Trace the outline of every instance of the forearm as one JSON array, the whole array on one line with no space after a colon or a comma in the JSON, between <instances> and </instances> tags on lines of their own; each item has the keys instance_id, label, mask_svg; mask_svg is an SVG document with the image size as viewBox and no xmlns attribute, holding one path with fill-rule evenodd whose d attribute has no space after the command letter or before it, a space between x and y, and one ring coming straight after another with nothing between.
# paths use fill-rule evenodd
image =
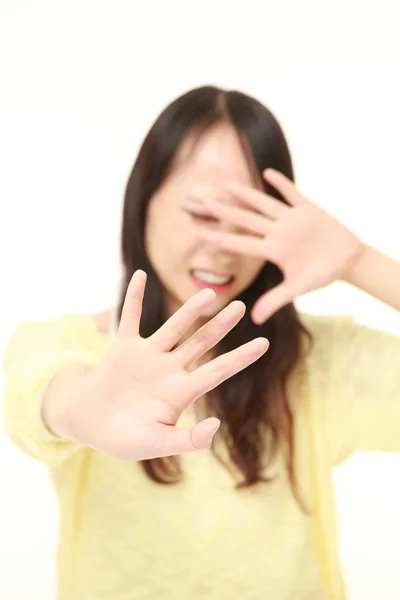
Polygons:
<instances>
[{"instance_id":1,"label":"forearm","mask_svg":"<svg viewBox=\"0 0 400 600\"><path fill-rule=\"evenodd\" d=\"M345 276L344 280L369 294L395 309L400 311L400 263L394 259L369 246L365 246L359 258Z\"/></svg>"},{"instance_id":2,"label":"forearm","mask_svg":"<svg viewBox=\"0 0 400 600\"><path fill-rule=\"evenodd\" d=\"M45 425L50 432L57 436L67 440L73 439L68 427L68 409L72 398L90 369L87 365L79 364L71 364L60 369L47 387L43 396L41 408L42 419Z\"/></svg>"}]
</instances>

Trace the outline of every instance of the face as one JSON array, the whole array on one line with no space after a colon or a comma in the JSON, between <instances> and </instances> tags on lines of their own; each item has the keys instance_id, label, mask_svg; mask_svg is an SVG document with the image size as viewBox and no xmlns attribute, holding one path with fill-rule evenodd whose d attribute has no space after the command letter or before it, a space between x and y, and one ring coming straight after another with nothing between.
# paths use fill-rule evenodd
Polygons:
<instances>
[{"instance_id":1,"label":"face","mask_svg":"<svg viewBox=\"0 0 400 600\"><path fill-rule=\"evenodd\" d=\"M219 221L207 214L204 204L209 198L239 206L241 202L223 190L227 181L235 181L251 187L255 186L254 177L250 170L235 130L228 124L221 123L212 127L194 144L194 139L189 137L178 151L171 173L150 201L146 226L146 249L153 267L165 289L168 309L171 314L199 290L208 287L216 292L217 300L202 316L207 319L213 316L245 290L255 279L264 265L264 260L229 253L223 250L213 248L201 239L200 233L203 228L211 228L229 232L241 233L237 228Z\"/></svg>"}]
</instances>

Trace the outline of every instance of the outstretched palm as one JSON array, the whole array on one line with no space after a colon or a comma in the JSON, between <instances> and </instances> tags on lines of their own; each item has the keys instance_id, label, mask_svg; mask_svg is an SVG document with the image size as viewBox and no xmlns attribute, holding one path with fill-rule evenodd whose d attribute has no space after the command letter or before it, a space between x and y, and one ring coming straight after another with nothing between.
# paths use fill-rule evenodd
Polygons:
<instances>
[{"instance_id":1,"label":"outstretched palm","mask_svg":"<svg viewBox=\"0 0 400 600\"><path fill-rule=\"evenodd\" d=\"M259 358L268 349L268 342L262 337L193 369L194 363L217 344L244 314L244 304L234 301L181 345L177 345L189 328L197 319L205 307L213 301L215 294L210 290L204 290L192 298L157 331L148 339L140 338L139 328L146 275L140 271L135 273L128 289L116 340L102 361L86 377L83 385L69 410L69 428L74 438L87 445L120 459L137 460L166 456L209 447L213 436L219 426L219 421L214 418L207 419L186 430L177 428L176 424L183 411L197 399Z\"/></svg>"}]
</instances>

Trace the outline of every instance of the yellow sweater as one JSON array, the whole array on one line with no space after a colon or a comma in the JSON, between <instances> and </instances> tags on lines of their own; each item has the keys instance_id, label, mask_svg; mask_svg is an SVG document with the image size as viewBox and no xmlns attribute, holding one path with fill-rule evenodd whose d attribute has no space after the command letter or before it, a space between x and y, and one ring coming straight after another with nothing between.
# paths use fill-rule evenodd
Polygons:
<instances>
[{"instance_id":1,"label":"yellow sweater","mask_svg":"<svg viewBox=\"0 0 400 600\"><path fill-rule=\"evenodd\" d=\"M40 403L43 389L60 366L76 360L95 365L108 349L112 339L98 331L89 316L72 315L58 318L46 323L25 323L16 330L7 347L5 358L5 420L9 435L25 452L48 465L57 493L61 515L59 557L59 600L342 600L345 596L337 550L335 507L330 468L344 460L355 449L400 451L400 340L395 336L356 325L351 319L304 316L304 321L315 337L315 346L307 360L307 386L295 398L296 469L301 492L313 516L305 516L293 499L281 459L277 458L270 473L279 475L273 483L237 491L232 478L209 451L182 456L185 478L181 484L170 486L156 484L145 476L139 464L121 462L76 444L55 439L44 427L40 418Z\"/></svg>"}]
</instances>

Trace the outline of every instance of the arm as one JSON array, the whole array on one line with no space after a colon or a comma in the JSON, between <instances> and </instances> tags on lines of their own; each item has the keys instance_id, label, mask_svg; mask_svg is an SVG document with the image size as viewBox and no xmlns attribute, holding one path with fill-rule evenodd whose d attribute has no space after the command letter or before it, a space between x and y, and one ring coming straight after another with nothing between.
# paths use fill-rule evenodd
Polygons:
<instances>
[{"instance_id":1,"label":"arm","mask_svg":"<svg viewBox=\"0 0 400 600\"><path fill-rule=\"evenodd\" d=\"M340 222L321 208L304 197L286 177L272 168L263 173L265 178L287 201L286 205L265 193L233 182L229 186L229 191L251 209L231 207L216 201L208 201L207 210L210 215L246 230L245 234L227 233L203 228L199 235L210 245L247 256L253 256L276 264L283 273L283 281L263 294L254 305L251 314L256 323L264 323L278 310L305 293L324 287L339 279L352 284L394 308L400 311L400 263L364 244Z\"/></svg>"},{"instance_id":2,"label":"arm","mask_svg":"<svg viewBox=\"0 0 400 600\"><path fill-rule=\"evenodd\" d=\"M344 280L388 305L396 310L400 311L400 263L392 258L369 246L364 246L363 250L360 255L357 261L345 275Z\"/></svg>"},{"instance_id":3,"label":"arm","mask_svg":"<svg viewBox=\"0 0 400 600\"><path fill-rule=\"evenodd\" d=\"M400 372L399 368L400 350L400 337L395 335L358 324L352 319L343 317L335 319L329 362L330 402L335 418L330 419L329 425L332 429L333 439L342 441L348 452L356 450L379 452L400 452Z\"/></svg>"},{"instance_id":4,"label":"arm","mask_svg":"<svg viewBox=\"0 0 400 600\"><path fill-rule=\"evenodd\" d=\"M73 440L74 438L68 426L68 421L67 410L70 400L78 389L84 378L90 371L91 367L82 363L76 363L67 365L59 369L48 385L43 395L41 407L41 417L46 428L54 435L65 440ZM109 310L93 315L92 318L98 332L105 334L109 333L112 315L112 311Z\"/></svg>"},{"instance_id":5,"label":"arm","mask_svg":"<svg viewBox=\"0 0 400 600\"><path fill-rule=\"evenodd\" d=\"M82 382L85 376L90 371L90 367L82 364L72 364L61 368L49 383L43 395L41 407L41 414L44 424L51 433L65 440L73 440L73 437L68 428L68 422L67 411L70 399L78 389Z\"/></svg>"},{"instance_id":6,"label":"arm","mask_svg":"<svg viewBox=\"0 0 400 600\"><path fill-rule=\"evenodd\" d=\"M86 316L68 315L46 322L26 322L16 328L6 346L3 358L4 376L3 407L5 431L18 448L37 460L49 465L55 465L68 459L80 448L80 444L71 440L62 426L67 399L73 392L83 374L77 372L88 368L83 365L95 366L105 353L104 338L98 335L92 320Z\"/></svg>"},{"instance_id":7,"label":"arm","mask_svg":"<svg viewBox=\"0 0 400 600\"><path fill-rule=\"evenodd\" d=\"M191 298L149 338L141 338L139 332L142 302L146 278L143 272L137 271L133 276L128 288L118 331L114 342L100 338L93 323L85 325L85 320L74 328L64 319L56 324L33 325L15 336L8 348L5 364L7 385L6 399L8 432L21 448L40 460L53 463L65 460L84 446L123 460L141 460L209 448L219 425L218 419L208 418L184 430L176 426L181 414L196 400L259 358L268 348L268 341L260 337L193 370L192 365L224 337L243 317L245 306L240 302L231 303L184 343L177 346L188 329L214 300L215 294L210 290L203 290Z\"/></svg>"}]
</instances>

